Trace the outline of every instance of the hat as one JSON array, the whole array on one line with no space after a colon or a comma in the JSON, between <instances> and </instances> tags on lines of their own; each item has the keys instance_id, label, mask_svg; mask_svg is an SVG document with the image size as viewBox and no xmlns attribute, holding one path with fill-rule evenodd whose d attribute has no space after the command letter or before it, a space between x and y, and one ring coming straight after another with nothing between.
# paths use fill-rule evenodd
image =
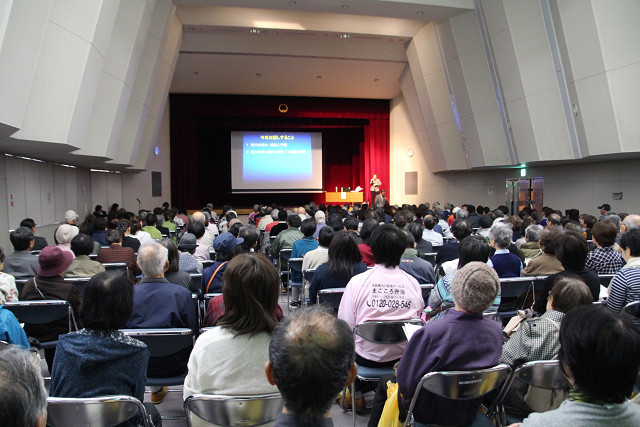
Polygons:
<instances>
[{"instance_id":1,"label":"hat","mask_svg":"<svg viewBox=\"0 0 640 427\"><path fill-rule=\"evenodd\" d=\"M58 275L66 271L73 260L73 255L71 252L63 250L56 246L47 246L40 251L38 258L39 266L37 270L37 275L45 277L50 277Z\"/></svg>"},{"instance_id":2,"label":"hat","mask_svg":"<svg viewBox=\"0 0 640 427\"><path fill-rule=\"evenodd\" d=\"M195 249L197 246L197 240L194 234L190 233L185 233L180 239L178 246L179 249L183 249L188 250Z\"/></svg>"},{"instance_id":3,"label":"hat","mask_svg":"<svg viewBox=\"0 0 640 427\"><path fill-rule=\"evenodd\" d=\"M459 270L452 281L451 292L455 303L464 310L473 313L481 313L490 307L497 296L500 289L499 277L494 269L490 267L485 263L479 262L470 262Z\"/></svg>"},{"instance_id":4,"label":"hat","mask_svg":"<svg viewBox=\"0 0 640 427\"><path fill-rule=\"evenodd\" d=\"M79 230L78 227L68 224L63 224L58 227L55 233L55 238L58 244L65 243L70 243L75 236L79 234Z\"/></svg>"},{"instance_id":5,"label":"hat","mask_svg":"<svg viewBox=\"0 0 640 427\"><path fill-rule=\"evenodd\" d=\"M601 209L607 211L611 211L611 208L609 204L603 204L600 206L598 206L598 209Z\"/></svg>"},{"instance_id":6,"label":"hat","mask_svg":"<svg viewBox=\"0 0 640 427\"><path fill-rule=\"evenodd\" d=\"M219 235L214 241L213 246L215 251L227 254L231 252L233 248L240 244L244 242L244 238L236 238L231 232L226 232Z\"/></svg>"},{"instance_id":7,"label":"hat","mask_svg":"<svg viewBox=\"0 0 640 427\"><path fill-rule=\"evenodd\" d=\"M227 225L229 228L236 223L240 223L242 226L241 220L237 218L232 218L228 223Z\"/></svg>"},{"instance_id":8,"label":"hat","mask_svg":"<svg viewBox=\"0 0 640 427\"><path fill-rule=\"evenodd\" d=\"M71 222L79 218L75 211L71 210L67 210L64 215L65 222Z\"/></svg>"},{"instance_id":9,"label":"hat","mask_svg":"<svg viewBox=\"0 0 640 427\"><path fill-rule=\"evenodd\" d=\"M316 222L320 223L324 223L325 221L325 214L323 211L319 210L315 213L314 219L315 217Z\"/></svg>"}]
</instances>

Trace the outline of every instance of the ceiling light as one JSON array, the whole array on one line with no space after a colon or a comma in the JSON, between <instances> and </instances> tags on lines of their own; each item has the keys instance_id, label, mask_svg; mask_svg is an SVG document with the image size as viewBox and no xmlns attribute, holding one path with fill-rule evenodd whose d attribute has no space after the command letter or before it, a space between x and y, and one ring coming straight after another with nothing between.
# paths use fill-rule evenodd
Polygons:
<instances>
[{"instance_id":1,"label":"ceiling light","mask_svg":"<svg viewBox=\"0 0 640 427\"><path fill-rule=\"evenodd\" d=\"M422 11L417 11L416 14L418 15L422 15L425 13Z\"/></svg>"},{"instance_id":2,"label":"ceiling light","mask_svg":"<svg viewBox=\"0 0 640 427\"><path fill-rule=\"evenodd\" d=\"M345 39L349 39L350 37L350 35L348 34L343 34L339 36L340 38Z\"/></svg>"},{"instance_id":3,"label":"ceiling light","mask_svg":"<svg viewBox=\"0 0 640 427\"><path fill-rule=\"evenodd\" d=\"M349 5L347 4L342 4L342 9L348 9L349 7Z\"/></svg>"},{"instance_id":4,"label":"ceiling light","mask_svg":"<svg viewBox=\"0 0 640 427\"><path fill-rule=\"evenodd\" d=\"M260 73L256 73L256 77L259 78L263 77L262 76L262 74Z\"/></svg>"},{"instance_id":5,"label":"ceiling light","mask_svg":"<svg viewBox=\"0 0 640 427\"><path fill-rule=\"evenodd\" d=\"M254 29L256 28L252 29L249 32L252 34L260 34L261 31L258 29Z\"/></svg>"}]
</instances>

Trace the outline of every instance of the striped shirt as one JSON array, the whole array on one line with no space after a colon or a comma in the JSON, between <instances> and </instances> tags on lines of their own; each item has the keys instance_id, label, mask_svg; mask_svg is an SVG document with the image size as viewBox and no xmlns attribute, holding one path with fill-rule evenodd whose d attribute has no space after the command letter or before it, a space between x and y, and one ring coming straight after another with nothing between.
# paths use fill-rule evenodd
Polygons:
<instances>
[{"instance_id":1,"label":"striped shirt","mask_svg":"<svg viewBox=\"0 0 640 427\"><path fill-rule=\"evenodd\" d=\"M629 303L640 300L640 258L631 258L625 267L618 272L611 281L609 288L609 296L606 303L608 308L615 312L619 312Z\"/></svg>"},{"instance_id":2,"label":"striped shirt","mask_svg":"<svg viewBox=\"0 0 640 427\"><path fill-rule=\"evenodd\" d=\"M612 246L608 247L597 247L589 252L585 268L597 274L615 274L626 264L621 254L616 251Z\"/></svg>"}]
</instances>

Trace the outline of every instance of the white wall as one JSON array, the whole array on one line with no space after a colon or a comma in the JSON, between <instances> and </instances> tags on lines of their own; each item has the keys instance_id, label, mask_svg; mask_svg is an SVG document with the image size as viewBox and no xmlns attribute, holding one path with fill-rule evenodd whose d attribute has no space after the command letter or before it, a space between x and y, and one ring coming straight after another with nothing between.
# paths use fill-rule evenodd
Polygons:
<instances>
[{"instance_id":1,"label":"white wall","mask_svg":"<svg viewBox=\"0 0 640 427\"><path fill-rule=\"evenodd\" d=\"M390 160L391 181L390 186L391 204L434 202L449 202L459 205L463 203L487 205L493 208L506 202L505 182L507 178L519 178L520 169L509 168L438 173L431 172L424 154L425 148L420 145L412 124L404 98L400 96L392 101L391 109ZM549 166L527 167L527 177L544 177L544 205L563 210L570 208L575 208L587 213L598 213L597 207L603 203L610 204L614 212L640 213L640 188L637 184L636 174L640 166L640 159L572 163ZM404 195L404 171L418 171L418 195ZM617 201L612 200L612 192L623 192L623 200ZM414 157L408 157L407 152L411 147L415 152Z\"/></svg>"}]
</instances>

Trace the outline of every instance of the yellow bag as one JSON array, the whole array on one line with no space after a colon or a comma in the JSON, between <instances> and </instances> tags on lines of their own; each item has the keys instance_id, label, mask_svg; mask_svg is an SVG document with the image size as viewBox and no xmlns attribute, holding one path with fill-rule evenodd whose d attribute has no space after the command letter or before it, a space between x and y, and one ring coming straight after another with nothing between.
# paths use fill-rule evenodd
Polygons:
<instances>
[{"instance_id":1,"label":"yellow bag","mask_svg":"<svg viewBox=\"0 0 640 427\"><path fill-rule=\"evenodd\" d=\"M378 427L402 427L402 423L398 419L399 415L398 398L398 384L388 381L387 384L387 397L381 417L378 424Z\"/></svg>"}]
</instances>

